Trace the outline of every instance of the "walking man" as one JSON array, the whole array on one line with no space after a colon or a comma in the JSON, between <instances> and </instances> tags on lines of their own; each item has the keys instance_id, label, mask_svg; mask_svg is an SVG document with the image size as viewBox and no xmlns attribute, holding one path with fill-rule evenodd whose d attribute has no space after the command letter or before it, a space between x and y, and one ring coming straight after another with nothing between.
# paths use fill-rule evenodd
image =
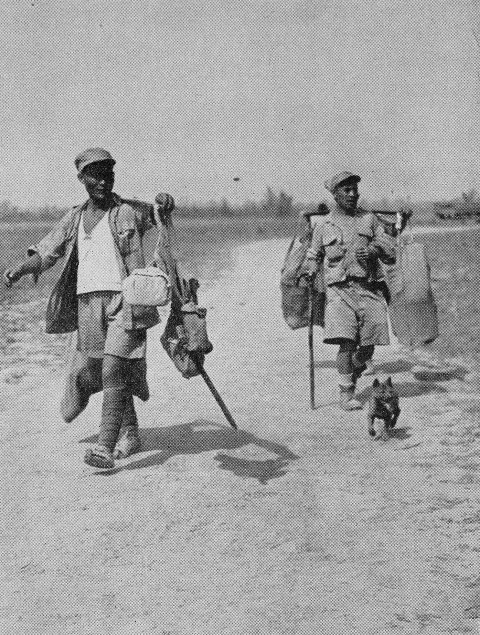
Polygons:
<instances>
[{"instance_id":1,"label":"walking man","mask_svg":"<svg viewBox=\"0 0 480 635\"><path fill-rule=\"evenodd\" d=\"M143 234L154 224L153 207L122 199L113 192L115 161L109 152L101 148L89 148L75 158L78 178L88 192L88 201L70 210L40 242L29 249L26 260L3 274L7 288L27 274L39 275L54 265L59 258L64 258L63 270L49 300L46 317L46 333L63 333L77 331L77 356L85 362L70 372L63 413L66 420L71 420L86 407L90 393L85 379L98 371L103 387L103 403L98 444L87 450L84 459L87 464L100 468L113 468L115 458L123 458L140 449L140 440L133 398L134 393L148 399L145 374L146 330L159 322L157 308L150 306L128 305L122 298L122 280L135 269L146 267L142 243ZM171 195L163 195L163 213L170 213L175 206ZM135 376L143 383L143 393L135 384Z\"/></svg>"},{"instance_id":2,"label":"walking man","mask_svg":"<svg viewBox=\"0 0 480 635\"><path fill-rule=\"evenodd\" d=\"M310 277L314 277L319 271L323 271L327 291L326 301L324 343L339 345L336 363L339 377L340 405L345 411L359 409L363 406L355 397L355 389L357 380L366 367L366 361L372 358L375 345L389 345L387 308L380 284L383 278L380 262L392 265L395 261L395 240L386 234L380 221L371 213L366 212L357 207L359 196L358 190L359 176L348 172L342 172L332 177L325 185L336 201L328 215L322 217L314 228L311 246L307 253L307 270Z\"/></svg>"}]
</instances>

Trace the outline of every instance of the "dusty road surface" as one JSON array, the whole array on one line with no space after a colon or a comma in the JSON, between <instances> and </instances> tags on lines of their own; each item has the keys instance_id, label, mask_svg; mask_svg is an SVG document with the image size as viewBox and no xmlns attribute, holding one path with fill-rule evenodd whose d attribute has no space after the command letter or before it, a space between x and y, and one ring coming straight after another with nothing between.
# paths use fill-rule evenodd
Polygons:
<instances>
[{"instance_id":1,"label":"dusty road surface","mask_svg":"<svg viewBox=\"0 0 480 635\"><path fill-rule=\"evenodd\" d=\"M309 411L306 331L291 333L282 321L279 305L278 274L286 241L272 240L239 248L235 265L200 295L209 312L209 329L215 348L205 365L237 420L241 431L231 430L200 378L183 381L159 347L160 327L149 336L150 402L138 406L144 450L106 473L89 468L81 462L86 443L95 440L101 399L97 396L78 420L66 427L57 413L64 372L51 372L29 387L10 386L1 403L1 557L0 632L11 635L311 635L480 633L479 561L480 461L478 450L480 396L466 381L417 382L409 372L410 364L394 346L376 354L380 377L391 374L400 393L402 411L395 436L385 443L373 442L366 433L366 412L342 413L336 407L337 390L333 362L334 348L320 345L321 330L316 331L317 410ZM372 378L361 378L359 387L366 398Z\"/></svg>"}]
</instances>

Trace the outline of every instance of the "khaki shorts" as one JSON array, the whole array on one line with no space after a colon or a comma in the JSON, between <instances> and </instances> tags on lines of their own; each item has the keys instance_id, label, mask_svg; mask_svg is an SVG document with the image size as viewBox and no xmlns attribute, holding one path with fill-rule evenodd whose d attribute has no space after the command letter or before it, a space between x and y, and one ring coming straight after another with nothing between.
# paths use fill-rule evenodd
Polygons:
<instances>
[{"instance_id":1,"label":"khaki shorts","mask_svg":"<svg viewBox=\"0 0 480 635\"><path fill-rule=\"evenodd\" d=\"M352 340L360 346L381 345L386 345L390 343L389 337L387 313L387 306L383 294L379 291L368 289L356 283L341 283L327 287L327 301L325 315L325 321L324 342L330 344L338 344L344 339Z\"/></svg>"},{"instance_id":2,"label":"khaki shorts","mask_svg":"<svg viewBox=\"0 0 480 635\"><path fill-rule=\"evenodd\" d=\"M78 306L78 321L77 350L93 358L101 358L106 354L112 355L128 359L139 359L146 356L146 329L127 330L123 329L121 308L122 298L121 293L112 291L98 292L85 293L77 296Z\"/></svg>"}]
</instances>

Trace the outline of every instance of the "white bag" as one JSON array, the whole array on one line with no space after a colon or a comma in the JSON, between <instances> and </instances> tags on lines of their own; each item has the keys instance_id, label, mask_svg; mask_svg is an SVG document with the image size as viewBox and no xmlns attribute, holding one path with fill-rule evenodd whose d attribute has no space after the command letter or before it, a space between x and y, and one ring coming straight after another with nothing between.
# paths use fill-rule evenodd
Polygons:
<instances>
[{"instance_id":1,"label":"white bag","mask_svg":"<svg viewBox=\"0 0 480 635\"><path fill-rule=\"evenodd\" d=\"M171 286L169 276L155 265L140 269L135 269L128 277L123 280L122 286L123 298L127 303L132 305L155 306L162 306L168 304L171 298Z\"/></svg>"}]
</instances>

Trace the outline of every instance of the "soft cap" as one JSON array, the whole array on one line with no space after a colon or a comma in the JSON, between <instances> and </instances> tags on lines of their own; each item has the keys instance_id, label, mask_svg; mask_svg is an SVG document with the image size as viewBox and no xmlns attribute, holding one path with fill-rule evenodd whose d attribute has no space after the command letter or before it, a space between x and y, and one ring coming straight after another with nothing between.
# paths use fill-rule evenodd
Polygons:
<instances>
[{"instance_id":1,"label":"soft cap","mask_svg":"<svg viewBox=\"0 0 480 635\"><path fill-rule=\"evenodd\" d=\"M88 165L92 163L101 162L109 162L112 166L116 163L111 154L106 150L102 148L89 148L78 154L75 160L75 165L77 169L79 174L82 173L83 169Z\"/></svg>"},{"instance_id":2,"label":"soft cap","mask_svg":"<svg viewBox=\"0 0 480 635\"><path fill-rule=\"evenodd\" d=\"M333 193L334 189L345 181L349 180L353 180L357 182L361 181L361 177L357 175L347 171L343 171L335 175L328 180L324 182L325 188L329 191Z\"/></svg>"}]
</instances>

